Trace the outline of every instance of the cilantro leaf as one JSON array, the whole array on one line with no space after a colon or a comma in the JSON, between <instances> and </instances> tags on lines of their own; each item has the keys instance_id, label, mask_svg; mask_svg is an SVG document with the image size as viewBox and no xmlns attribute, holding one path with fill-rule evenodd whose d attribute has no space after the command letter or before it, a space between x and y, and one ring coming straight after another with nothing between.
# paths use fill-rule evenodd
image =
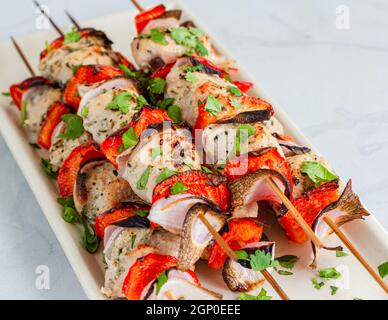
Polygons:
<instances>
[{"instance_id":1,"label":"cilantro leaf","mask_svg":"<svg viewBox=\"0 0 388 320\"><path fill-rule=\"evenodd\" d=\"M385 262L378 266L378 271L382 279L383 278L387 275L388 275L388 261L386 262Z\"/></svg>"},{"instance_id":2,"label":"cilantro leaf","mask_svg":"<svg viewBox=\"0 0 388 320\"><path fill-rule=\"evenodd\" d=\"M176 105L172 105L167 109L167 113L168 115L174 123L178 123L182 122L182 116L180 107Z\"/></svg>"},{"instance_id":3,"label":"cilantro leaf","mask_svg":"<svg viewBox=\"0 0 388 320\"><path fill-rule=\"evenodd\" d=\"M54 171L53 165L50 163L48 159L42 158L41 161L41 165L45 173L52 178L55 179L57 178L58 173Z\"/></svg>"},{"instance_id":4,"label":"cilantro leaf","mask_svg":"<svg viewBox=\"0 0 388 320\"><path fill-rule=\"evenodd\" d=\"M139 179L136 184L136 188L139 190L145 190L146 186L148 182L149 178L152 168L151 166L147 167Z\"/></svg>"},{"instance_id":5,"label":"cilantro leaf","mask_svg":"<svg viewBox=\"0 0 388 320\"><path fill-rule=\"evenodd\" d=\"M241 91L238 87L234 86L228 86L228 88L227 88L229 92L235 96L242 96L242 92Z\"/></svg>"},{"instance_id":6,"label":"cilantro leaf","mask_svg":"<svg viewBox=\"0 0 388 320\"><path fill-rule=\"evenodd\" d=\"M335 286L330 286L331 292L331 294L332 296L336 294L339 288Z\"/></svg>"},{"instance_id":7,"label":"cilantro leaf","mask_svg":"<svg viewBox=\"0 0 388 320\"><path fill-rule=\"evenodd\" d=\"M333 279L337 279L341 277L341 273L334 268L332 266L331 268L327 268L319 270L318 273L321 278Z\"/></svg>"},{"instance_id":8,"label":"cilantro leaf","mask_svg":"<svg viewBox=\"0 0 388 320\"><path fill-rule=\"evenodd\" d=\"M173 196L174 195L185 192L185 191L189 190L182 182L178 181L171 187L170 192Z\"/></svg>"},{"instance_id":9,"label":"cilantro leaf","mask_svg":"<svg viewBox=\"0 0 388 320\"><path fill-rule=\"evenodd\" d=\"M211 115L216 116L221 112L222 108L222 106L219 100L213 96L211 95L209 95L206 100L206 105L205 103L204 109L210 113Z\"/></svg>"},{"instance_id":10,"label":"cilantro leaf","mask_svg":"<svg viewBox=\"0 0 388 320\"><path fill-rule=\"evenodd\" d=\"M162 148L160 147L156 147L158 148L154 148L151 152L151 158L153 158L153 159L157 157L157 156L161 156L163 152Z\"/></svg>"},{"instance_id":11,"label":"cilantro leaf","mask_svg":"<svg viewBox=\"0 0 388 320\"><path fill-rule=\"evenodd\" d=\"M297 256L293 255L284 255L280 257L278 257L274 260L277 260L281 266L287 269L292 269L295 265L299 258Z\"/></svg>"},{"instance_id":12,"label":"cilantro leaf","mask_svg":"<svg viewBox=\"0 0 388 320\"><path fill-rule=\"evenodd\" d=\"M64 207L63 212L63 218L66 222L71 223L79 223L81 222L81 218L80 216L74 208L70 207Z\"/></svg>"},{"instance_id":13,"label":"cilantro leaf","mask_svg":"<svg viewBox=\"0 0 388 320\"><path fill-rule=\"evenodd\" d=\"M336 250L336 257L342 257L347 256L349 255L345 252L340 250Z\"/></svg>"},{"instance_id":14,"label":"cilantro leaf","mask_svg":"<svg viewBox=\"0 0 388 320\"><path fill-rule=\"evenodd\" d=\"M239 109L243 108L243 106L240 101L236 100L231 97L229 99L230 104L231 104L234 108Z\"/></svg>"},{"instance_id":15,"label":"cilantro leaf","mask_svg":"<svg viewBox=\"0 0 388 320\"><path fill-rule=\"evenodd\" d=\"M201 168L202 172L210 174L213 174L213 171L208 168L204 166L201 166Z\"/></svg>"},{"instance_id":16,"label":"cilantro leaf","mask_svg":"<svg viewBox=\"0 0 388 320\"><path fill-rule=\"evenodd\" d=\"M135 133L133 127L131 127L123 134L122 138L123 148L126 149L130 148L130 147L134 146L139 142L138 138Z\"/></svg>"},{"instance_id":17,"label":"cilantro leaf","mask_svg":"<svg viewBox=\"0 0 388 320\"><path fill-rule=\"evenodd\" d=\"M188 72L185 75L185 79L189 82L194 83L199 80L197 78L193 73L194 72Z\"/></svg>"},{"instance_id":18,"label":"cilantro leaf","mask_svg":"<svg viewBox=\"0 0 388 320\"><path fill-rule=\"evenodd\" d=\"M315 278L312 278L311 280L313 285L315 289L320 290L325 284L325 283L321 281L322 282L317 282L319 281Z\"/></svg>"},{"instance_id":19,"label":"cilantro leaf","mask_svg":"<svg viewBox=\"0 0 388 320\"><path fill-rule=\"evenodd\" d=\"M89 108L88 107L84 107L81 112L81 116L86 117L89 115Z\"/></svg>"},{"instance_id":20,"label":"cilantro leaf","mask_svg":"<svg viewBox=\"0 0 388 320\"><path fill-rule=\"evenodd\" d=\"M143 106L148 104L148 103L144 96L142 95L138 95L136 98L137 105L136 106L136 110L140 110Z\"/></svg>"},{"instance_id":21,"label":"cilantro leaf","mask_svg":"<svg viewBox=\"0 0 388 320\"><path fill-rule=\"evenodd\" d=\"M304 161L302 164L301 168L301 172L307 174L310 179L318 186L322 183L332 181L338 179L338 177L332 173L326 168L317 162L311 161Z\"/></svg>"},{"instance_id":22,"label":"cilantro leaf","mask_svg":"<svg viewBox=\"0 0 388 320\"><path fill-rule=\"evenodd\" d=\"M175 100L174 98L167 98L163 100L159 102L158 101L158 106L160 109L167 110L169 106L173 105L173 104Z\"/></svg>"},{"instance_id":23,"label":"cilantro leaf","mask_svg":"<svg viewBox=\"0 0 388 320\"><path fill-rule=\"evenodd\" d=\"M249 256L247 252L243 250L239 250L235 251L235 252L237 256L238 260L245 260L249 261Z\"/></svg>"},{"instance_id":24,"label":"cilantro leaf","mask_svg":"<svg viewBox=\"0 0 388 320\"><path fill-rule=\"evenodd\" d=\"M64 114L61 119L65 124L66 122L66 127L63 133L58 136L61 138L67 140L73 140L78 138L84 133L83 120L81 117L75 114Z\"/></svg>"},{"instance_id":25,"label":"cilantro leaf","mask_svg":"<svg viewBox=\"0 0 388 320\"><path fill-rule=\"evenodd\" d=\"M157 176L156 183L159 183L174 175L178 174L178 172L176 171L170 170L166 168Z\"/></svg>"},{"instance_id":26,"label":"cilantro leaf","mask_svg":"<svg viewBox=\"0 0 388 320\"><path fill-rule=\"evenodd\" d=\"M272 298L272 297L267 295L267 291L263 288L261 288L261 290L257 296L256 296L249 294L245 293L241 293L239 297L239 300L271 300Z\"/></svg>"},{"instance_id":27,"label":"cilantro leaf","mask_svg":"<svg viewBox=\"0 0 388 320\"><path fill-rule=\"evenodd\" d=\"M142 217L146 217L148 215L149 211L147 210L135 210L134 213L139 216Z\"/></svg>"},{"instance_id":28,"label":"cilantro leaf","mask_svg":"<svg viewBox=\"0 0 388 320\"><path fill-rule=\"evenodd\" d=\"M129 112L129 106L131 101L134 97L133 93L126 91L128 92L122 92L115 96L110 104L108 104L106 108L112 110L119 110L121 113L126 114Z\"/></svg>"},{"instance_id":29,"label":"cilantro leaf","mask_svg":"<svg viewBox=\"0 0 388 320\"><path fill-rule=\"evenodd\" d=\"M73 28L72 31L68 32L64 37L64 43L70 43L79 41L81 39L81 35L77 30L76 28Z\"/></svg>"},{"instance_id":30,"label":"cilantro leaf","mask_svg":"<svg viewBox=\"0 0 388 320\"><path fill-rule=\"evenodd\" d=\"M156 79L151 79L149 82L148 89L151 93L156 94L160 94L164 93L166 82L164 79L160 78L154 78Z\"/></svg>"},{"instance_id":31,"label":"cilantro leaf","mask_svg":"<svg viewBox=\"0 0 388 320\"><path fill-rule=\"evenodd\" d=\"M151 40L155 42L163 45L167 45L168 43L168 42L165 36L160 30L153 28L152 30L151 28L150 34Z\"/></svg>"},{"instance_id":32,"label":"cilantro leaf","mask_svg":"<svg viewBox=\"0 0 388 320\"><path fill-rule=\"evenodd\" d=\"M2 95L6 97L10 97L10 92L2 92Z\"/></svg>"},{"instance_id":33,"label":"cilantro leaf","mask_svg":"<svg viewBox=\"0 0 388 320\"><path fill-rule=\"evenodd\" d=\"M167 282L168 278L166 272L167 271L163 271L158 277L157 279L156 288L156 293L158 294L163 285Z\"/></svg>"},{"instance_id":34,"label":"cilantro leaf","mask_svg":"<svg viewBox=\"0 0 388 320\"><path fill-rule=\"evenodd\" d=\"M94 253L97 251L99 244L99 240L95 232L93 225L85 221L83 222L84 228L84 235L83 239L84 241L84 245L86 249L89 253Z\"/></svg>"},{"instance_id":35,"label":"cilantro leaf","mask_svg":"<svg viewBox=\"0 0 388 320\"><path fill-rule=\"evenodd\" d=\"M254 255L250 255L250 260L251 268L256 271L261 271L266 269L270 267L274 267L278 265L278 263L276 260L272 260L272 257L270 253L264 253L266 252L257 249Z\"/></svg>"}]
</instances>

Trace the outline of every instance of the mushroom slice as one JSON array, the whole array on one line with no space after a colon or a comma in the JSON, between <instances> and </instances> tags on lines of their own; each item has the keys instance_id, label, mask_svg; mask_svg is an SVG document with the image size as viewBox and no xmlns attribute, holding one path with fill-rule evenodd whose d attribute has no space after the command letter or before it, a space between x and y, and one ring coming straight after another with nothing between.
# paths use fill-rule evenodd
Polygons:
<instances>
[{"instance_id":1,"label":"mushroom slice","mask_svg":"<svg viewBox=\"0 0 388 320\"><path fill-rule=\"evenodd\" d=\"M267 179L272 179L274 182L283 192L289 199L290 195L290 186L288 180L281 174L275 170L267 169L260 169L257 171L246 175L238 179L229 182L230 193L231 195L231 205L234 210L238 210L240 213L244 207L248 207L253 203L260 201L268 201L274 204L281 205L282 201L273 190Z\"/></svg>"},{"instance_id":2,"label":"mushroom slice","mask_svg":"<svg viewBox=\"0 0 388 320\"><path fill-rule=\"evenodd\" d=\"M260 271L256 271L250 268L249 262L242 260L235 261L229 258L225 262L222 274L223 274L223 278L228 287L231 291L235 291L244 292L250 291L259 286L266 280ZM250 243L241 249L245 251L249 254L254 254L258 250L264 251L266 253L270 253L273 260L275 256L275 242L257 242L255 243Z\"/></svg>"},{"instance_id":3,"label":"mushroom slice","mask_svg":"<svg viewBox=\"0 0 388 320\"><path fill-rule=\"evenodd\" d=\"M340 197L337 201L325 207L317 217L312 226L312 227L318 238L322 239L331 234L333 231L326 223L323 218L325 215L331 219L340 227L346 223L350 222L356 219L363 219L370 214L362 204L357 194L354 193L352 189L352 183L349 179ZM317 263L318 251L314 244L312 244L314 259L310 267L315 267ZM338 249L338 247L331 249Z\"/></svg>"},{"instance_id":4,"label":"mushroom slice","mask_svg":"<svg viewBox=\"0 0 388 320\"><path fill-rule=\"evenodd\" d=\"M209 204L209 201L205 198L200 196L196 196L189 194L178 194L173 196L164 197L158 200L152 205L148 219L153 222L160 225L165 229L173 233L180 235L184 226L184 222L187 214L191 207L198 203Z\"/></svg>"},{"instance_id":5,"label":"mushroom slice","mask_svg":"<svg viewBox=\"0 0 388 320\"><path fill-rule=\"evenodd\" d=\"M112 251L110 261L107 260L108 267L105 274L105 280L104 287L100 290L109 298L125 298L121 290L126 274L131 267L138 259L156 251L154 248L150 246L142 244L133 249L128 249L128 243L125 239L132 234L134 230L127 229L122 233L120 237L115 240L115 245ZM140 229L144 233L146 229Z\"/></svg>"},{"instance_id":6,"label":"mushroom slice","mask_svg":"<svg viewBox=\"0 0 388 320\"><path fill-rule=\"evenodd\" d=\"M311 150L310 148L303 146L301 146L294 142L289 140L278 140L279 144L282 148L283 152L287 158L291 156L304 154L310 152Z\"/></svg>"},{"instance_id":7,"label":"mushroom slice","mask_svg":"<svg viewBox=\"0 0 388 320\"><path fill-rule=\"evenodd\" d=\"M157 300L168 300L172 299L179 300L219 300L223 297L219 294L204 288L196 286L188 281L176 278L172 278L167 281L162 287L159 292L157 296Z\"/></svg>"},{"instance_id":8,"label":"mushroom slice","mask_svg":"<svg viewBox=\"0 0 388 320\"><path fill-rule=\"evenodd\" d=\"M194 268L195 263L200 259L203 252L211 241L213 237L208 229L199 218L199 214L203 214L206 219L217 232L222 228L226 220L225 215L215 211L208 205L202 203L198 203L191 207L186 215L183 225L182 236L180 243L177 266L181 270L185 270Z\"/></svg>"},{"instance_id":9,"label":"mushroom slice","mask_svg":"<svg viewBox=\"0 0 388 320\"><path fill-rule=\"evenodd\" d=\"M117 206L124 201L127 201L133 199L133 194L128 182L118 176L114 167L111 163L105 160L94 160L85 164L79 171L77 176L73 195L75 204L77 211L86 216L89 221L93 223L97 215Z\"/></svg>"}]
</instances>

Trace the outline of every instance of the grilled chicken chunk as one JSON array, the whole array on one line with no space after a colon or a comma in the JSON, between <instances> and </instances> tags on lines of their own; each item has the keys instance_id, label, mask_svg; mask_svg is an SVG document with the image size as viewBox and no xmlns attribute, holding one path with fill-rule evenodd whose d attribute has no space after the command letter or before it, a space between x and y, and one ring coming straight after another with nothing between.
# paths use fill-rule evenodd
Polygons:
<instances>
[{"instance_id":1,"label":"grilled chicken chunk","mask_svg":"<svg viewBox=\"0 0 388 320\"><path fill-rule=\"evenodd\" d=\"M86 216L89 221L94 222L97 215L117 206L122 202L133 200L133 195L129 184L123 179L117 176L117 172L112 164L105 160L100 161L93 161L84 165L78 173L76 183L74 190L74 199L77 211Z\"/></svg>"},{"instance_id":2,"label":"grilled chicken chunk","mask_svg":"<svg viewBox=\"0 0 388 320\"><path fill-rule=\"evenodd\" d=\"M119 168L119 172L122 177L129 182L134 192L143 200L148 203L152 203L153 190L157 183L162 181L164 175L168 172L183 172L192 169L196 170L200 169L200 160L195 150L190 131L184 127L172 125L168 122L164 122L155 126L151 126L142 136L136 147L132 150L128 156L124 155L118 158Z\"/></svg>"},{"instance_id":3,"label":"grilled chicken chunk","mask_svg":"<svg viewBox=\"0 0 388 320\"><path fill-rule=\"evenodd\" d=\"M90 35L86 37L81 37L78 41L68 42L65 41L59 48L48 52L46 56L40 60L39 69L44 76L60 83L65 84L73 75L74 69L81 65L95 64L110 65L116 65L119 63L119 59L116 54L112 50L110 46L110 42L107 41L106 37L95 31L94 35Z\"/></svg>"},{"instance_id":4,"label":"grilled chicken chunk","mask_svg":"<svg viewBox=\"0 0 388 320\"><path fill-rule=\"evenodd\" d=\"M93 138L97 143L101 143L110 135L116 131L124 127L131 121L133 116L137 111L137 100L138 92L131 80L123 77L119 77L104 82L85 93L79 105L78 114L84 119L84 128L92 134Z\"/></svg>"},{"instance_id":5,"label":"grilled chicken chunk","mask_svg":"<svg viewBox=\"0 0 388 320\"><path fill-rule=\"evenodd\" d=\"M33 141L37 141L40 129L46 116L48 110L51 105L55 102L61 100L62 92L60 89L49 85L41 85L37 86L34 86L27 90L23 95L22 104L25 108L27 116L24 124L31 134Z\"/></svg>"},{"instance_id":6,"label":"grilled chicken chunk","mask_svg":"<svg viewBox=\"0 0 388 320\"><path fill-rule=\"evenodd\" d=\"M154 232L147 242L148 245L154 247L158 249L158 253L165 255L167 255L177 257L178 255L180 243L180 238L178 235L174 234L162 229L155 231Z\"/></svg>"}]
</instances>

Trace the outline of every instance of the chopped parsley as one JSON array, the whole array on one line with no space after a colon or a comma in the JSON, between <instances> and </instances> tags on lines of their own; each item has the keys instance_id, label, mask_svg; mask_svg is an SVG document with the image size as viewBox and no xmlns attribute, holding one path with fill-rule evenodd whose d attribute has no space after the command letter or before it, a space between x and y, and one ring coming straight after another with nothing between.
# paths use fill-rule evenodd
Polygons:
<instances>
[{"instance_id":1,"label":"chopped parsley","mask_svg":"<svg viewBox=\"0 0 388 320\"><path fill-rule=\"evenodd\" d=\"M332 296L336 294L339 288L335 286L330 286L331 292L331 294Z\"/></svg>"},{"instance_id":2,"label":"chopped parsley","mask_svg":"<svg viewBox=\"0 0 388 320\"><path fill-rule=\"evenodd\" d=\"M151 152L151 158L153 158L153 159L157 157L162 155L163 151L161 147L158 147L154 148Z\"/></svg>"},{"instance_id":3,"label":"chopped parsley","mask_svg":"<svg viewBox=\"0 0 388 320\"><path fill-rule=\"evenodd\" d=\"M148 90L153 94L163 94L165 89L166 83L166 82L164 79L160 78L154 78L156 79L152 79L149 81Z\"/></svg>"},{"instance_id":4,"label":"chopped parsley","mask_svg":"<svg viewBox=\"0 0 388 320\"><path fill-rule=\"evenodd\" d=\"M87 117L89 114L89 108L88 107L84 107L81 112L81 114L83 117Z\"/></svg>"},{"instance_id":5,"label":"chopped parsley","mask_svg":"<svg viewBox=\"0 0 388 320\"><path fill-rule=\"evenodd\" d=\"M73 197L68 197L66 198L57 198L57 202L61 205L63 206L63 218L66 222L74 224L75 223L81 223L82 221L81 217L78 213L75 208Z\"/></svg>"},{"instance_id":6,"label":"chopped parsley","mask_svg":"<svg viewBox=\"0 0 388 320\"><path fill-rule=\"evenodd\" d=\"M277 259L274 259L278 261L280 266L287 269L292 269L295 265L299 258L297 256L293 255L284 255L280 257L275 258Z\"/></svg>"},{"instance_id":7,"label":"chopped parsley","mask_svg":"<svg viewBox=\"0 0 388 320\"><path fill-rule=\"evenodd\" d=\"M138 138L135 133L133 127L131 127L123 134L122 139L122 144L124 149L127 149L134 146L139 142Z\"/></svg>"},{"instance_id":8,"label":"chopped parsley","mask_svg":"<svg viewBox=\"0 0 388 320\"><path fill-rule=\"evenodd\" d=\"M6 97L10 97L10 92L2 92L2 95Z\"/></svg>"},{"instance_id":9,"label":"chopped parsley","mask_svg":"<svg viewBox=\"0 0 388 320\"><path fill-rule=\"evenodd\" d=\"M337 279L341 277L341 273L334 268L332 266L331 268L327 268L319 270L318 273L321 278L332 279Z\"/></svg>"},{"instance_id":10,"label":"chopped parsley","mask_svg":"<svg viewBox=\"0 0 388 320\"><path fill-rule=\"evenodd\" d=\"M135 210L134 213L139 216L142 217L146 217L148 215L149 211L147 210Z\"/></svg>"},{"instance_id":11,"label":"chopped parsley","mask_svg":"<svg viewBox=\"0 0 388 320\"><path fill-rule=\"evenodd\" d=\"M178 123L182 122L182 116L180 107L176 105L170 105L172 106L168 107L167 112L168 115L174 123Z\"/></svg>"},{"instance_id":12,"label":"chopped parsley","mask_svg":"<svg viewBox=\"0 0 388 320\"><path fill-rule=\"evenodd\" d=\"M64 114L61 119L65 124L66 122L66 127L63 133L59 135L60 138L68 140L73 140L78 138L84 133L83 120L81 117L75 114Z\"/></svg>"},{"instance_id":13,"label":"chopped parsley","mask_svg":"<svg viewBox=\"0 0 388 320\"><path fill-rule=\"evenodd\" d=\"M336 250L336 257L344 257L349 255L345 252L340 250Z\"/></svg>"},{"instance_id":14,"label":"chopped parsley","mask_svg":"<svg viewBox=\"0 0 388 320\"><path fill-rule=\"evenodd\" d=\"M211 95L209 95L206 100L206 105L205 103L204 109L210 113L211 115L216 116L221 112L222 108L221 102L218 99Z\"/></svg>"},{"instance_id":15,"label":"chopped parsley","mask_svg":"<svg viewBox=\"0 0 388 320\"><path fill-rule=\"evenodd\" d=\"M254 255L250 255L250 263L253 270L257 271L261 271L271 267L275 267L279 264L276 260L272 260L272 255L269 253L264 253L266 252L257 249Z\"/></svg>"},{"instance_id":16,"label":"chopped parsley","mask_svg":"<svg viewBox=\"0 0 388 320\"><path fill-rule=\"evenodd\" d=\"M57 177L57 172L55 172L53 166L49 161L48 159L42 158L41 161L41 165L45 173L50 177L54 179L58 178Z\"/></svg>"},{"instance_id":17,"label":"chopped parsley","mask_svg":"<svg viewBox=\"0 0 388 320\"><path fill-rule=\"evenodd\" d=\"M235 96L242 96L242 92L241 91L238 87L234 86L228 86L228 88L227 88L229 92Z\"/></svg>"},{"instance_id":18,"label":"chopped parsley","mask_svg":"<svg viewBox=\"0 0 388 320\"><path fill-rule=\"evenodd\" d=\"M185 191L189 190L182 182L178 181L171 187L170 192L173 196L174 195L185 192Z\"/></svg>"},{"instance_id":19,"label":"chopped parsley","mask_svg":"<svg viewBox=\"0 0 388 320\"><path fill-rule=\"evenodd\" d=\"M137 105L136 106L136 110L140 110L143 106L148 104L147 100L145 99L143 95L138 95L136 98Z\"/></svg>"},{"instance_id":20,"label":"chopped parsley","mask_svg":"<svg viewBox=\"0 0 388 320\"><path fill-rule=\"evenodd\" d=\"M302 164L301 168L301 172L308 175L309 178L318 186L322 183L333 181L338 179L338 177L332 173L326 168L317 162L311 161L304 161Z\"/></svg>"},{"instance_id":21,"label":"chopped parsley","mask_svg":"<svg viewBox=\"0 0 388 320\"><path fill-rule=\"evenodd\" d=\"M241 293L239 297L239 300L271 300L272 298L272 297L267 295L267 291L263 288L261 288L261 290L257 296L256 296L249 294L245 293Z\"/></svg>"},{"instance_id":22,"label":"chopped parsley","mask_svg":"<svg viewBox=\"0 0 388 320\"><path fill-rule=\"evenodd\" d=\"M237 100L231 97L230 96L229 101L230 103L234 108L239 109L243 108L243 106L240 101Z\"/></svg>"},{"instance_id":23,"label":"chopped parsley","mask_svg":"<svg viewBox=\"0 0 388 320\"><path fill-rule=\"evenodd\" d=\"M388 261L385 262L378 266L378 271L382 279L383 278L387 275L388 275Z\"/></svg>"},{"instance_id":24,"label":"chopped parsley","mask_svg":"<svg viewBox=\"0 0 388 320\"><path fill-rule=\"evenodd\" d=\"M319 290L326 284L323 281L319 282L316 278L312 278L311 280L313 285L315 289Z\"/></svg>"},{"instance_id":25,"label":"chopped parsley","mask_svg":"<svg viewBox=\"0 0 388 320\"><path fill-rule=\"evenodd\" d=\"M89 253L94 253L97 251L99 244L99 240L95 232L93 225L85 221L83 221L84 229L84 235L83 237L84 245L86 249Z\"/></svg>"},{"instance_id":26,"label":"chopped parsley","mask_svg":"<svg viewBox=\"0 0 388 320\"><path fill-rule=\"evenodd\" d=\"M188 51L193 51L200 56L204 56L208 55L208 51L200 40L202 33L199 29L195 28L178 27L178 28L169 28L171 38L178 44L184 46L190 50Z\"/></svg>"},{"instance_id":27,"label":"chopped parsley","mask_svg":"<svg viewBox=\"0 0 388 320\"><path fill-rule=\"evenodd\" d=\"M64 43L70 43L79 41L81 38L81 34L76 30L78 29L74 28L64 36Z\"/></svg>"},{"instance_id":28,"label":"chopped parsley","mask_svg":"<svg viewBox=\"0 0 388 320\"><path fill-rule=\"evenodd\" d=\"M193 83L195 83L197 80L198 82L198 80L195 75L191 72L187 72L185 75L185 79L190 82Z\"/></svg>"},{"instance_id":29,"label":"chopped parsley","mask_svg":"<svg viewBox=\"0 0 388 320\"><path fill-rule=\"evenodd\" d=\"M163 100L162 99L159 103L158 101L158 106L160 109L167 110L169 106L173 105L173 104L175 100L174 98L167 98Z\"/></svg>"},{"instance_id":30,"label":"chopped parsley","mask_svg":"<svg viewBox=\"0 0 388 320\"><path fill-rule=\"evenodd\" d=\"M159 174L156 180L156 183L159 183L174 175L178 174L178 172L176 171L171 170L166 168Z\"/></svg>"},{"instance_id":31,"label":"chopped parsley","mask_svg":"<svg viewBox=\"0 0 388 320\"><path fill-rule=\"evenodd\" d=\"M136 184L136 188L139 190L145 190L146 186L148 182L149 178L152 168L150 165L145 171L144 171L139 179Z\"/></svg>"},{"instance_id":32,"label":"chopped parsley","mask_svg":"<svg viewBox=\"0 0 388 320\"><path fill-rule=\"evenodd\" d=\"M156 288L156 294L158 294L163 285L167 282L168 278L166 272L167 271L163 271L158 277L157 279Z\"/></svg>"},{"instance_id":33,"label":"chopped parsley","mask_svg":"<svg viewBox=\"0 0 388 320\"><path fill-rule=\"evenodd\" d=\"M164 33L157 29L153 28L150 32L150 36L151 40L155 42L163 45L167 45L168 43L168 42L164 34Z\"/></svg>"},{"instance_id":34,"label":"chopped parsley","mask_svg":"<svg viewBox=\"0 0 388 320\"><path fill-rule=\"evenodd\" d=\"M112 101L106 108L112 110L119 110L121 113L126 114L129 112L129 107L130 103L134 98L133 94L132 93L127 91L128 92L122 92L115 96Z\"/></svg>"},{"instance_id":35,"label":"chopped parsley","mask_svg":"<svg viewBox=\"0 0 388 320\"><path fill-rule=\"evenodd\" d=\"M244 260L249 261L249 256L247 252L243 250L237 250L239 251L235 251L236 257L237 255L238 260Z\"/></svg>"}]
</instances>

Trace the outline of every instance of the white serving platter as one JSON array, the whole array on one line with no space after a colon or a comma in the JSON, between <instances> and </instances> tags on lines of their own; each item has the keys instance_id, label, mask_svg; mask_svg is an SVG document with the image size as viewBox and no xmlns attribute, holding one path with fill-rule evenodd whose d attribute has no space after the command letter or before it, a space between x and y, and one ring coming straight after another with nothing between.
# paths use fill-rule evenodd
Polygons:
<instances>
[{"instance_id":1,"label":"white serving platter","mask_svg":"<svg viewBox=\"0 0 388 320\"><path fill-rule=\"evenodd\" d=\"M20 115L15 106L9 103L9 99L0 97L0 130L10 150L24 175L78 278L87 296L91 299L103 299L104 297L100 292L104 277L104 270L101 257L101 250L96 255L91 255L83 248L79 229L65 222L62 218L62 208L56 203L57 193L55 183L42 172L40 165L40 154L28 144L29 140L20 123ZM266 231L271 240L277 241L277 256L285 254L294 254L300 258L291 276L283 276L273 273L277 280L291 299L351 299L355 298L370 299L385 299L388 297L352 255L336 259L334 252L321 251L318 268L335 267L343 272L343 281L329 282L319 290L314 289L310 280L318 273L308 267L311 260L310 244L296 245L286 239L282 230L271 217L266 217L269 226ZM357 221L343 227L344 231L371 264L376 267L388 259L388 234L372 214L364 221ZM113 40L115 49L130 57L130 42L135 33L133 18L137 11L130 10L88 21L81 21L82 26L102 29ZM0 91L6 91L10 84L21 81L29 75L11 43L7 42L0 45ZM316 150L306 138L292 123L274 100L267 96L259 84L239 65L241 78L255 83L252 93L265 99L273 104L277 116L288 132L300 143ZM44 46L45 41L57 37L54 31L38 33L18 40L33 66L37 66L39 54ZM238 295L229 291L222 280L221 273L209 270L203 262L196 268L203 286L223 294L225 299L236 299ZM166 7L183 9L184 19L191 19L203 30L208 33L201 22L189 15L187 9L174 2L167 2ZM341 244L334 234L324 243L335 245ZM263 286L274 299L279 298L267 283ZM214 38L212 38L217 48L226 56L231 57ZM333 297L330 293L330 285L341 287Z\"/></svg>"}]
</instances>

